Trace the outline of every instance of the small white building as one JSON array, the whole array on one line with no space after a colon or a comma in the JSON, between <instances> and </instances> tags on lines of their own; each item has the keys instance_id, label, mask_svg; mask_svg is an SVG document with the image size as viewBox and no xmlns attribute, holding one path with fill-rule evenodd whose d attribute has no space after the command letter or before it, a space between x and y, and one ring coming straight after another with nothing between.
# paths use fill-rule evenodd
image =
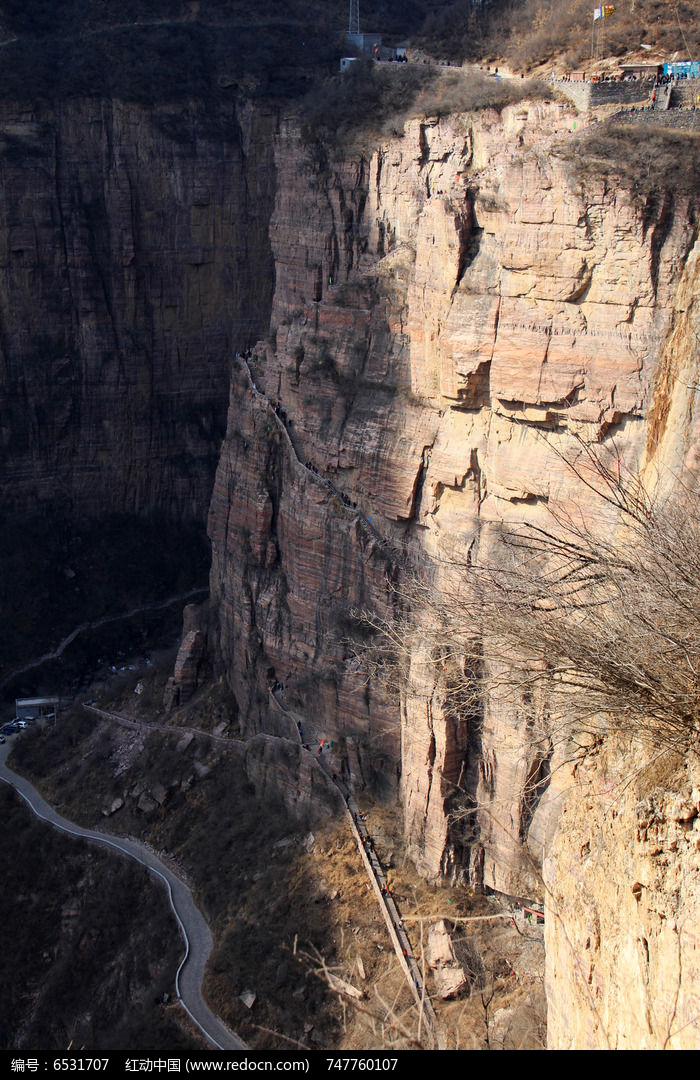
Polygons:
<instances>
[{"instance_id":1,"label":"small white building","mask_svg":"<svg viewBox=\"0 0 700 1080\"><path fill-rule=\"evenodd\" d=\"M60 704L60 698L56 697L39 697L41 698L21 699L16 699L15 704L15 715L17 720L31 720L46 717L55 719L57 715Z\"/></svg>"}]
</instances>

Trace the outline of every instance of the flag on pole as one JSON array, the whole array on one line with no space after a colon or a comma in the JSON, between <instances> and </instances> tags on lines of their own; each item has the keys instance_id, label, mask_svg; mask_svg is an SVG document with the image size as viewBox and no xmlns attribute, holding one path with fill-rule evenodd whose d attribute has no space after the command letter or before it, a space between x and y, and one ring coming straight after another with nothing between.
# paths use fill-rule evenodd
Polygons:
<instances>
[{"instance_id":1,"label":"flag on pole","mask_svg":"<svg viewBox=\"0 0 700 1080\"><path fill-rule=\"evenodd\" d=\"M616 10L614 5L604 5L594 9L593 14L593 21L604 18L610 17Z\"/></svg>"}]
</instances>

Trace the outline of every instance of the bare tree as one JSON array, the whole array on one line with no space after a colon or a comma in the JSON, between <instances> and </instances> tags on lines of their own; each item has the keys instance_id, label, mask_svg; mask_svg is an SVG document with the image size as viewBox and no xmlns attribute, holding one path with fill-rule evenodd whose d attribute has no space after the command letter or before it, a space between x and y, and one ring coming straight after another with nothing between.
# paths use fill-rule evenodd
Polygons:
<instances>
[{"instance_id":1,"label":"bare tree","mask_svg":"<svg viewBox=\"0 0 700 1080\"><path fill-rule=\"evenodd\" d=\"M578 458L566 461L586 499L589 513L550 505L546 519L538 524L501 525L486 561L473 558L427 562L389 588L395 593L394 612L389 616L363 611L360 619L377 633L359 650L365 663L389 676L405 679L417 648L433 667L449 706L462 712L477 710L486 699L525 705L542 726L532 737L550 738L559 730L619 731L681 750L698 749L700 673L700 486L692 474L677 478L669 495L652 489L625 467L614 446L606 451L580 442Z\"/></svg>"}]
</instances>

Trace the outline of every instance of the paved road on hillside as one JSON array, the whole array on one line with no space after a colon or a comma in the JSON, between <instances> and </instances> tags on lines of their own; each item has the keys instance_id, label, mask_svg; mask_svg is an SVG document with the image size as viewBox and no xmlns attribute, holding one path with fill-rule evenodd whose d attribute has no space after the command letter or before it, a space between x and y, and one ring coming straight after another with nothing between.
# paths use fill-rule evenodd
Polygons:
<instances>
[{"instance_id":1,"label":"paved road on hillside","mask_svg":"<svg viewBox=\"0 0 700 1080\"><path fill-rule=\"evenodd\" d=\"M289 719L291 739L259 733L244 741L215 735L201 729L154 724L85 704L84 709L104 719L140 731L156 731L180 738L183 733L190 733L210 740L229 752L245 754L247 746L260 740L277 740L299 746L307 753L312 766L322 774L327 782L339 795L339 806L343 806L352 833L387 927L391 941L408 984L423 1015L424 1026L428 1026L434 1035L436 1049L444 1049L444 1038L425 988L423 977L381 864L368 829L347 785L337 777L329 760L329 751L324 755L309 750L302 734L304 727L315 750L322 744L312 725L284 707L274 694L270 693L270 699L276 708Z\"/></svg>"},{"instance_id":2,"label":"paved road on hillside","mask_svg":"<svg viewBox=\"0 0 700 1080\"><path fill-rule=\"evenodd\" d=\"M185 955L176 975L176 993L183 1008L213 1046L217 1049L244 1053L248 1048L245 1043L228 1029L207 1007L200 992L205 966L212 948L212 938L207 924L195 903L191 892L183 882L145 846L131 839L111 837L76 825L59 815L27 780L12 771L5 763L12 746L13 737L0 747L0 780L13 788L19 794L35 815L66 834L102 844L134 859L146 867L164 883L168 891L169 899L185 943Z\"/></svg>"}]
</instances>

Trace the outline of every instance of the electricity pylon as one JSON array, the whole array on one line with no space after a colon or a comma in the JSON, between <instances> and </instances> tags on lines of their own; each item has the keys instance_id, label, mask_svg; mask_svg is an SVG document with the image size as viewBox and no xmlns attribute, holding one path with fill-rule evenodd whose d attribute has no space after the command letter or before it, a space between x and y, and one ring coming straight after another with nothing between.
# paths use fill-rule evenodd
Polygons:
<instances>
[{"instance_id":1,"label":"electricity pylon","mask_svg":"<svg viewBox=\"0 0 700 1080\"><path fill-rule=\"evenodd\" d=\"M348 33L359 35L360 31L359 10L359 0L349 0L349 28Z\"/></svg>"}]
</instances>

